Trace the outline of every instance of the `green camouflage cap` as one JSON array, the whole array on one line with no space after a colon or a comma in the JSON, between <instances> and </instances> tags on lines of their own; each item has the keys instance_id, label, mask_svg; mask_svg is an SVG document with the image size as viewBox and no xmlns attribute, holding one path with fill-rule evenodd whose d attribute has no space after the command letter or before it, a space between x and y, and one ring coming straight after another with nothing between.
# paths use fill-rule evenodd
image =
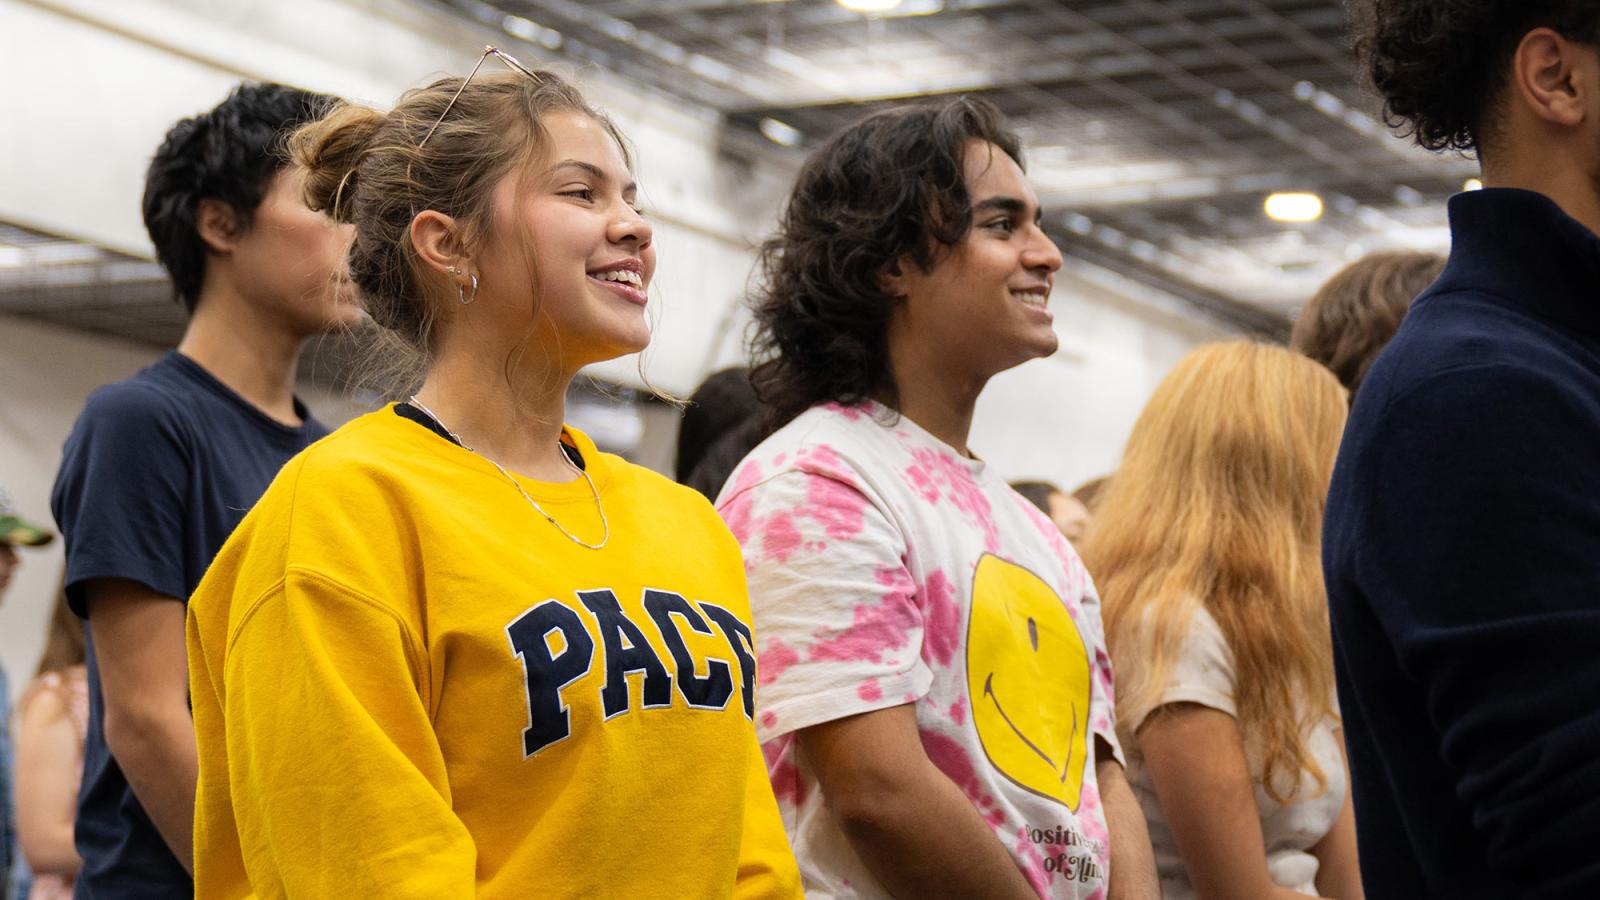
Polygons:
<instances>
[{"instance_id":1,"label":"green camouflage cap","mask_svg":"<svg viewBox=\"0 0 1600 900\"><path fill-rule=\"evenodd\" d=\"M13 545L34 546L42 546L51 542L55 536L52 532L21 517L18 513L9 494L0 488L0 542Z\"/></svg>"}]
</instances>

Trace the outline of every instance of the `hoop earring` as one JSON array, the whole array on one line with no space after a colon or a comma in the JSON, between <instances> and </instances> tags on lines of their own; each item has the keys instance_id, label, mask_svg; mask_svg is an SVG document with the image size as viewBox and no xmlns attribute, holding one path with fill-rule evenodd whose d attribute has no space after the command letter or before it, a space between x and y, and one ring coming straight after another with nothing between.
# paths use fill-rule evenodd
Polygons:
<instances>
[{"instance_id":1,"label":"hoop earring","mask_svg":"<svg viewBox=\"0 0 1600 900\"><path fill-rule=\"evenodd\" d=\"M474 301L478 292L479 280L477 274L469 274L471 285L471 290L470 297L458 283L458 298L461 305L468 305Z\"/></svg>"}]
</instances>

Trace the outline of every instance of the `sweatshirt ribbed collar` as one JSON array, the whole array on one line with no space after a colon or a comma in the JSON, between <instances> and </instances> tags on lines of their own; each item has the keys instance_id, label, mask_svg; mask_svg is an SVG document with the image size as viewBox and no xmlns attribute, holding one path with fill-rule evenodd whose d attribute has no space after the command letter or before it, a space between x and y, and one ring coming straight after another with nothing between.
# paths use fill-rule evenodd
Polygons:
<instances>
[{"instance_id":1,"label":"sweatshirt ribbed collar","mask_svg":"<svg viewBox=\"0 0 1600 900\"><path fill-rule=\"evenodd\" d=\"M1572 330L1600 339L1600 237L1564 212L1544 194L1519 189L1499 188L1457 194L1448 202L1453 245L1448 266L1429 294L1463 291L1492 296L1491 301L1504 303Z\"/></svg>"}]
</instances>

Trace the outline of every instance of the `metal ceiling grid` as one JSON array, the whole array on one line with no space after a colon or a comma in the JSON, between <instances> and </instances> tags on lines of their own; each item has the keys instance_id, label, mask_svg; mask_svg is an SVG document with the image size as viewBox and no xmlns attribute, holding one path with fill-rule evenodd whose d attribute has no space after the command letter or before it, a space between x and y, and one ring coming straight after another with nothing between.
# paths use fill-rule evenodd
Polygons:
<instances>
[{"instance_id":1,"label":"metal ceiling grid","mask_svg":"<svg viewBox=\"0 0 1600 900\"><path fill-rule=\"evenodd\" d=\"M1379 248L1445 249L1443 203L1476 169L1469 159L1432 157L1390 134L1356 86L1341 0L904 0L895 13L864 16L826 0L441 0L473 18L582 62L599 64L721 113L732 128L755 130L765 118L797 128L803 150L866 112L926 95L977 94L996 102L1025 138L1031 176L1051 214L1048 224L1066 251L1177 294L1252 330L1278 333L1299 303L1345 259ZM1327 214L1316 224L1291 226L1272 221L1261 212L1264 196L1275 190L1314 190L1326 200Z\"/></svg>"},{"instance_id":2,"label":"metal ceiling grid","mask_svg":"<svg viewBox=\"0 0 1600 900\"><path fill-rule=\"evenodd\" d=\"M170 346L182 332L183 311L172 298L171 285L157 264L83 243L0 222L0 313L11 314L125 339Z\"/></svg>"},{"instance_id":3,"label":"metal ceiling grid","mask_svg":"<svg viewBox=\"0 0 1600 900\"><path fill-rule=\"evenodd\" d=\"M163 269L157 263L31 229L0 222L0 316L13 316L163 349L176 346L189 319ZM300 368L305 381L341 388L357 355L357 340L334 334L308 343Z\"/></svg>"}]
</instances>

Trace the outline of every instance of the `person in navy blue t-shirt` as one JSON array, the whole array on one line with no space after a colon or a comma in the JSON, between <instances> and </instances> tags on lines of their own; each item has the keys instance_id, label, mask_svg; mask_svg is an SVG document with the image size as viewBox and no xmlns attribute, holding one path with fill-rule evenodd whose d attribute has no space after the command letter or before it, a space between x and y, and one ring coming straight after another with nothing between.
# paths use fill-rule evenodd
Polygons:
<instances>
[{"instance_id":1,"label":"person in navy blue t-shirt","mask_svg":"<svg viewBox=\"0 0 1600 900\"><path fill-rule=\"evenodd\" d=\"M355 322L359 315L343 264L352 233L304 206L297 177L282 150L287 133L324 113L332 98L276 84L241 85L217 108L174 125L149 166L143 203L144 223L191 319L178 348L135 376L92 393L67 441L51 504L65 541L68 602L87 621L90 718L75 835L84 864L76 888L78 898L163 898L192 895L192 825L197 767L184 649L186 602L215 553L288 459L327 432L293 395L298 354L305 339Z\"/></svg>"},{"instance_id":2,"label":"person in navy blue t-shirt","mask_svg":"<svg viewBox=\"0 0 1600 900\"><path fill-rule=\"evenodd\" d=\"M1425 148L1476 152L1486 188L1450 199L1452 253L1440 278L1417 299L1359 389L1341 448L1326 512L1323 557L1365 889L1367 898L1600 898L1600 484L1600 2L1582 0L1368 0L1357 43L1392 121L1403 122Z\"/></svg>"}]
</instances>

